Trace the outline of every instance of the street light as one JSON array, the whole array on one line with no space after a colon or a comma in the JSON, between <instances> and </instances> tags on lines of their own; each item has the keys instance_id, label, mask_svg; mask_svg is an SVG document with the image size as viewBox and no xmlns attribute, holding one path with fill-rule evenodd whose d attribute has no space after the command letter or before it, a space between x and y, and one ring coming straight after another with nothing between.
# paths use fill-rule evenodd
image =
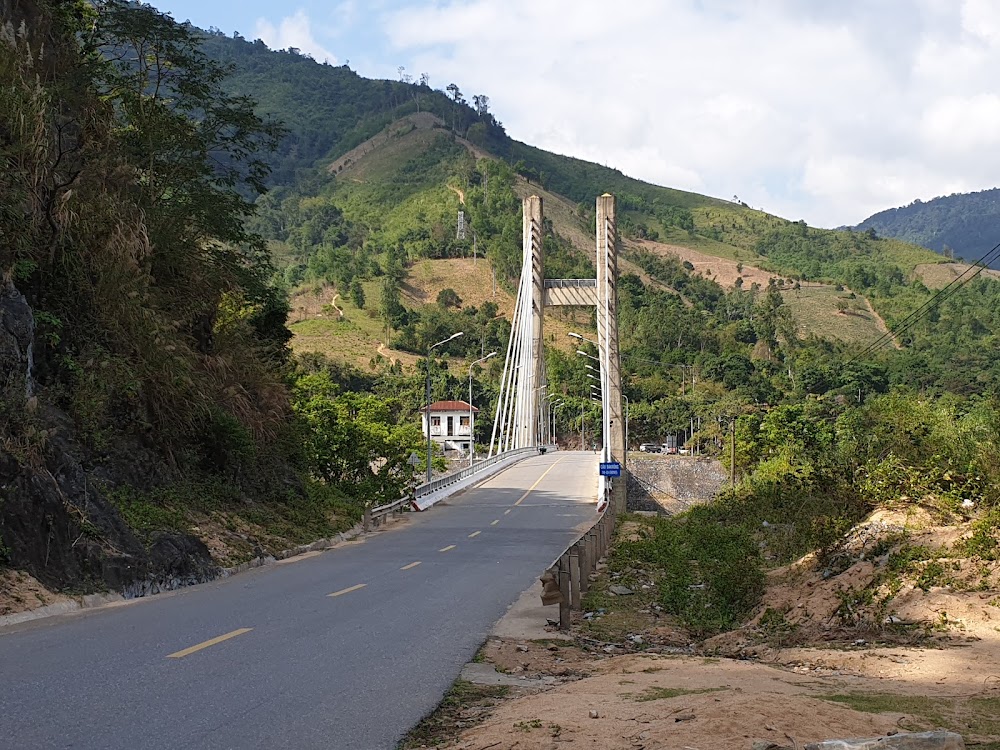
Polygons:
<instances>
[{"instance_id":1,"label":"street light","mask_svg":"<svg viewBox=\"0 0 1000 750\"><path fill-rule=\"evenodd\" d=\"M550 402L549 410L551 423L550 430L550 439L554 445L557 442L556 437L556 415L558 408L565 405L566 403L564 399L557 400L559 401Z\"/></svg>"},{"instance_id":2,"label":"street light","mask_svg":"<svg viewBox=\"0 0 1000 750\"><path fill-rule=\"evenodd\" d=\"M432 452L431 425L431 413L430 409L431 403L431 354L432 350L465 334L462 330L447 338L432 345L427 349L426 396L427 405L426 410L427 452L426 481L429 483L432 479L432 468L431 464Z\"/></svg>"},{"instance_id":3,"label":"street light","mask_svg":"<svg viewBox=\"0 0 1000 750\"><path fill-rule=\"evenodd\" d=\"M495 351L471 363L469 367L469 373L468 377L469 383L469 432L470 440L469 444L470 448L470 469L473 465L474 461L474 437L473 424L474 426L473 413L472 380L472 370L475 365L491 358L498 353Z\"/></svg>"},{"instance_id":4,"label":"street light","mask_svg":"<svg viewBox=\"0 0 1000 750\"><path fill-rule=\"evenodd\" d=\"M622 397L625 402L625 450L627 454L629 444L628 439L628 427L629 419L630 403L628 397L622 392Z\"/></svg>"}]
</instances>

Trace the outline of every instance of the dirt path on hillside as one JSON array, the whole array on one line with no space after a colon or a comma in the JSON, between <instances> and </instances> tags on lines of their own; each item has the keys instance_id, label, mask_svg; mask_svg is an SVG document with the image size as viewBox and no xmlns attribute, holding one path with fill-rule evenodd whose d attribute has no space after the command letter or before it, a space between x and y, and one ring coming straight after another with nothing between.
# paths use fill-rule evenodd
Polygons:
<instances>
[{"instance_id":1,"label":"dirt path on hillside","mask_svg":"<svg viewBox=\"0 0 1000 750\"><path fill-rule=\"evenodd\" d=\"M424 112L410 115L393 122L377 134L363 142L331 163L328 168L328 173L335 175L345 169L349 168L362 159L368 153L388 143L391 139L404 136L413 130L427 130L444 126L444 122L431 113Z\"/></svg>"},{"instance_id":2,"label":"dirt path on hillside","mask_svg":"<svg viewBox=\"0 0 1000 750\"><path fill-rule=\"evenodd\" d=\"M455 187L451 185L447 185L447 188L457 194L459 198L461 205L465 206L465 195L463 190L459 188Z\"/></svg>"},{"instance_id":3,"label":"dirt path on hillside","mask_svg":"<svg viewBox=\"0 0 1000 750\"><path fill-rule=\"evenodd\" d=\"M856 295L858 298L863 300L877 327L882 333L890 335L893 346L897 349L902 349L902 345L891 331L882 317L876 311L868 298L862 295Z\"/></svg>"},{"instance_id":4,"label":"dirt path on hillside","mask_svg":"<svg viewBox=\"0 0 1000 750\"><path fill-rule=\"evenodd\" d=\"M343 319L345 314L343 309L338 306L336 302L339 293L335 293L331 300L331 305L335 310L338 314L339 319Z\"/></svg>"}]
</instances>

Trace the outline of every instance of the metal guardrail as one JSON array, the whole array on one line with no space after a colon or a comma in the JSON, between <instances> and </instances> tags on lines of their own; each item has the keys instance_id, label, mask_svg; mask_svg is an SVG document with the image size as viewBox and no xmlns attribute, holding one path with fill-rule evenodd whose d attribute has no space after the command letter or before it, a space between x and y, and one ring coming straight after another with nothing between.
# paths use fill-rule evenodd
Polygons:
<instances>
[{"instance_id":1,"label":"metal guardrail","mask_svg":"<svg viewBox=\"0 0 1000 750\"><path fill-rule=\"evenodd\" d=\"M394 502L372 508L368 507L365 508L363 520L363 530L367 532L373 528L388 522L394 514L403 512L408 509L412 501L411 496L407 495L402 497Z\"/></svg>"},{"instance_id":2,"label":"metal guardrail","mask_svg":"<svg viewBox=\"0 0 1000 750\"><path fill-rule=\"evenodd\" d=\"M545 279L544 284L544 288L596 288L597 284L596 279Z\"/></svg>"},{"instance_id":3,"label":"metal guardrail","mask_svg":"<svg viewBox=\"0 0 1000 750\"><path fill-rule=\"evenodd\" d=\"M424 497L438 490L456 483L497 464L521 456L526 456L543 452L537 447L530 447L505 452L458 471L446 475L430 482L417 486L412 495L404 496L393 502L381 506L365 508L363 519L363 531L368 531L390 521L394 514L400 514L414 506L417 499ZM556 446L542 446L547 450L552 450Z\"/></svg>"},{"instance_id":4,"label":"metal guardrail","mask_svg":"<svg viewBox=\"0 0 1000 750\"><path fill-rule=\"evenodd\" d=\"M598 561L606 555L611 545L618 515L626 510L610 501L605 510L589 530L585 532L560 555L540 578L543 585L542 604L559 604L559 630L570 628L571 610L580 610L582 606L582 597L589 591L590 575L595 572Z\"/></svg>"},{"instance_id":5,"label":"metal guardrail","mask_svg":"<svg viewBox=\"0 0 1000 750\"><path fill-rule=\"evenodd\" d=\"M450 485L459 482L496 464L518 456L525 456L539 453L539 447L528 447L504 452L473 465L418 486L414 492L414 498L418 499Z\"/></svg>"}]
</instances>

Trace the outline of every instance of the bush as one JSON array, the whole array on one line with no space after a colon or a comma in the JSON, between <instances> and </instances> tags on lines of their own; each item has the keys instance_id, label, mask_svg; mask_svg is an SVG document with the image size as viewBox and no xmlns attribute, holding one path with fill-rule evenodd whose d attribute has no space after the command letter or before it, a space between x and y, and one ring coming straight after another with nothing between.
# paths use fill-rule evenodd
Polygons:
<instances>
[{"instance_id":1,"label":"bush","mask_svg":"<svg viewBox=\"0 0 1000 750\"><path fill-rule=\"evenodd\" d=\"M648 535L638 540L620 542L613 555L612 566L617 569L633 566L655 566L659 581L659 596L662 606L694 634L703 636L734 627L750 614L759 601L764 589L764 576L760 555L751 535L744 527L722 524L715 509L706 505L674 518L648 519Z\"/></svg>"}]
</instances>

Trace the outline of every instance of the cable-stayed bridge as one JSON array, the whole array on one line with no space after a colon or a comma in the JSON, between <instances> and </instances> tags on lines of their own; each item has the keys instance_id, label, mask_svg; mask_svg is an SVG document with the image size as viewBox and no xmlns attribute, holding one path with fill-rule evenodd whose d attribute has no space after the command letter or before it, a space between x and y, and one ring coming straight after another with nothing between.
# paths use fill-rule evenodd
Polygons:
<instances>
[{"instance_id":1,"label":"cable-stayed bridge","mask_svg":"<svg viewBox=\"0 0 1000 750\"><path fill-rule=\"evenodd\" d=\"M544 308L548 306L593 306L596 310L598 335L596 343L602 408L602 463L620 463L623 474L618 481L603 476L595 477L598 484L598 502L601 507L612 501L617 508L624 509L626 457L617 316L618 242L615 198L608 193L597 198L595 263L596 279L548 279L545 274L542 231L543 203L539 196L531 196L523 200L523 250L522 267L490 445L490 455L527 447L541 446L551 441L546 394L548 387L545 369L543 328Z\"/></svg>"}]
</instances>

